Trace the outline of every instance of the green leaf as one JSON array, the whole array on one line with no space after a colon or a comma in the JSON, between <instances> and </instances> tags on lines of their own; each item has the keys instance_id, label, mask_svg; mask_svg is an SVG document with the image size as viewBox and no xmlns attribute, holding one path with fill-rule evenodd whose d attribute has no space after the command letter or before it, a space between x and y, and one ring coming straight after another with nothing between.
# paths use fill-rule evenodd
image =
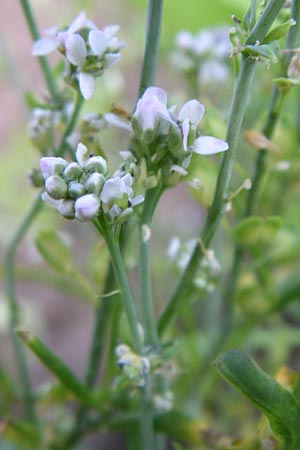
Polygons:
<instances>
[{"instance_id":1,"label":"green leaf","mask_svg":"<svg viewBox=\"0 0 300 450\"><path fill-rule=\"evenodd\" d=\"M282 222L280 217L276 216L272 216L265 218L258 216L252 216L244 219L239 223L234 231L234 235L237 240L243 245L249 247L254 247L271 244L275 236L279 230L281 226Z\"/></svg>"},{"instance_id":2,"label":"green leaf","mask_svg":"<svg viewBox=\"0 0 300 450\"><path fill-rule=\"evenodd\" d=\"M74 271L70 250L67 246L57 234L55 231L51 230L49 231L41 231L37 236L35 240L36 245L37 249L46 262L55 270L66 275L71 275Z\"/></svg>"},{"instance_id":3,"label":"green leaf","mask_svg":"<svg viewBox=\"0 0 300 450\"><path fill-rule=\"evenodd\" d=\"M27 330L18 330L17 333L23 342L38 358L49 370L62 384L64 387L83 403L92 407L97 408L99 407L99 403L90 392L77 378L58 356L51 351L42 341Z\"/></svg>"},{"instance_id":4,"label":"green leaf","mask_svg":"<svg viewBox=\"0 0 300 450\"><path fill-rule=\"evenodd\" d=\"M244 395L259 409L268 417L270 424L275 435L284 442L283 450L298 450L300 447L300 404L291 393L274 380L261 369L250 356L243 352L238 350L230 350L217 357L213 364L227 381L236 388Z\"/></svg>"},{"instance_id":5,"label":"green leaf","mask_svg":"<svg viewBox=\"0 0 300 450\"><path fill-rule=\"evenodd\" d=\"M269 44L253 45L246 45L243 52L246 53L247 58L248 57L255 57L253 58L261 57L267 60L271 60L274 64L278 61L278 57L277 55L279 48L279 46L278 41L273 41L273 42Z\"/></svg>"},{"instance_id":6,"label":"green leaf","mask_svg":"<svg viewBox=\"0 0 300 450\"><path fill-rule=\"evenodd\" d=\"M287 34L287 33L291 26L294 26L297 22L293 19L291 19L272 29L266 36L263 41L263 44L267 44L280 39Z\"/></svg>"}]
</instances>

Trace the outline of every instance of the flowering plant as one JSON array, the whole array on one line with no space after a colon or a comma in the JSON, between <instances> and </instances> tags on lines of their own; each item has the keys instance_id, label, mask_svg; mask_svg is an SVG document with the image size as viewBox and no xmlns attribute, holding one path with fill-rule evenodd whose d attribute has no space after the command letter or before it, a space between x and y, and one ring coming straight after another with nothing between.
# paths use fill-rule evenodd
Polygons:
<instances>
[{"instance_id":1,"label":"flowering plant","mask_svg":"<svg viewBox=\"0 0 300 450\"><path fill-rule=\"evenodd\" d=\"M7 307L18 378L11 382L9 372L0 365L0 384L4 401L0 408L0 450L59 450L92 448L86 438L94 432L102 433L107 430L121 433L121 448L130 450L203 449L300 449L299 375L281 364L298 363L299 343L288 326L300 323L296 317L300 289L297 262L299 243L298 217L294 218L294 200L298 190L299 166L295 149L300 143L300 134L293 118L299 118L299 62L300 14L299 0L251 1L242 19L232 16L233 26L201 30L195 34L185 30L178 33L172 61L186 79L189 93L166 92L155 79L158 57L163 0L149 0L144 52L138 98L130 113L120 106L124 100L103 87L114 78L125 42L118 39L119 25L99 27L82 11L69 26L52 28L39 37L29 0L20 0L33 40L32 55L37 57L49 92L41 98L26 94L30 115L27 134L40 154L29 179L39 192L8 246L5 264ZM34 273L35 282L46 283L58 303L70 302L70 321L76 308L73 298L80 298L92 312L95 329L90 331L84 316L78 315L71 346L76 360L81 361L74 336L91 335L85 377L70 364L60 344L51 350L39 336L50 321L46 317L40 330L30 332L20 312L23 293L16 290L16 250L41 212L47 217L47 230L40 231L34 241L40 256L53 270L52 278L40 260ZM258 424L248 405L235 403L213 374L215 370L258 408L269 421ZM24 349L29 349L54 378L45 388L31 382L33 370ZM242 348L246 347L259 359L261 354L278 369L277 377L269 377ZM158 214L169 220L165 245L155 245L163 226L155 220ZM263 81L258 95L250 95L257 65L270 68L269 72L256 70ZM112 106L93 101L94 93L102 88ZM47 55L56 50L59 61L55 69L50 66ZM273 83L272 99L265 115L267 101L264 89ZM231 74L235 78L230 108L227 96ZM201 224L197 220L188 193L193 199ZM247 174L253 161L254 175ZM224 87L224 97L215 94ZM252 424L243 427L246 416ZM276 342L279 353L268 342ZM251 427L261 431L248 434ZM293 348L293 358L285 354ZM279 340L274 333L283 331ZM256 129L263 122L262 131Z\"/></svg>"}]
</instances>

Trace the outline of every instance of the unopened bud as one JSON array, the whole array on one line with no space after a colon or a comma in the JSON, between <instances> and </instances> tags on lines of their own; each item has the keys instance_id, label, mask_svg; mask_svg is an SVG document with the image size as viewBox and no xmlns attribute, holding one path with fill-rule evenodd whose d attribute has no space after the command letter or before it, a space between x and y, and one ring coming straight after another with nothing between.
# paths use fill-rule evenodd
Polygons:
<instances>
[{"instance_id":1,"label":"unopened bud","mask_svg":"<svg viewBox=\"0 0 300 450\"><path fill-rule=\"evenodd\" d=\"M55 175L48 177L45 183L45 187L46 191L53 199L57 199L57 200L65 198L66 195L68 190L68 187L63 178L58 175Z\"/></svg>"},{"instance_id":2,"label":"unopened bud","mask_svg":"<svg viewBox=\"0 0 300 450\"><path fill-rule=\"evenodd\" d=\"M88 178L85 183L85 188L88 193L99 194L100 194L101 189L105 181L105 177L101 174L96 172L94 173L92 173Z\"/></svg>"},{"instance_id":3,"label":"unopened bud","mask_svg":"<svg viewBox=\"0 0 300 450\"><path fill-rule=\"evenodd\" d=\"M107 163L105 159L103 157L99 156L94 156L86 160L84 167L86 171L90 173L95 172L101 173L102 174L106 174L107 172Z\"/></svg>"},{"instance_id":4,"label":"unopened bud","mask_svg":"<svg viewBox=\"0 0 300 450\"><path fill-rule=\"evenodd\" d=\"M75 214L76 218L80 221L87 221L92 220L97 217L99 210L100 205L100 201L98 197L96 195L92 194L88 194L83 196L76 200L75 205Z\"/></svg>"},{"instance_id":5,"label":"unopened bud","mask_svg":"<svg viewBox=\"0 0 300 450\"><path fill-rule=\"evenodd\" d=\"M62 200L60 204L56 207L57 212L67 219L74 219L75 217L74 205L74 201L72 200Z\"/></svg>"},{"instance_id":6,"label":"unopened bud","mask_svg":"<svg viewBox=\"0 0 300 450\"><path fill-rule=\"evenodd\" d=\"M72 181L79 180L83 172L81 167L78 163L74 162L71 162L65 169L63 174L66 181Z\"/></svg>"},{"instance_id":7,"label":"unopened bud","mask_svg":"<svg viewBox=\"0 0 300 450\"><path fill-rule=\"evenodd\" d=\"M67 165L68 163L63 158L57 157L42 157L40 160L40 168L44 179L46 179L51 176L57 174L61 174Z\"/></svg>"},{"instance_id":8,"label":"unopened bud","mask_svg":"<svg viewBox=\"0 0 300 450\"><path fill-rule=\"evenodd\" d=\"M77 198L81 197L86 194L86 192L83 184L82 184L75 181L73 182L71 182L68 187L68 193L70 197L74 199L79 199Z\"/></svg>"}]
</instances>

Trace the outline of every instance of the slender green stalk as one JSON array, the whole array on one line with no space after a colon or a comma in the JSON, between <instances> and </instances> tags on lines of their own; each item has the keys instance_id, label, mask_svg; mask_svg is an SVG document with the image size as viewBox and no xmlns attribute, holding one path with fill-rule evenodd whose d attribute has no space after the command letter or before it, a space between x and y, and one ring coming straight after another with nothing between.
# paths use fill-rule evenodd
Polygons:
<instances>
[{"instance_id":1,"label":"slender green stalk","mask_svg":"<svg viewBox=\"0 0 300 450\"><path fill-rule=\"evenodd\" d=\"M118 286L120 290L124 308L126 313L131 333L133 349L139 354L143 354L143 346L140 334L138 328L138 319L135 305L130 289L119 246L114 237L111 229L106 222L105 219L98 222L94 221L95 225L102 235L107 245L110 255Z\"/></svg>"},{"instance_id":2,"label":"slender green stalk","mask_svg":"<svg viewBox=\"0 0 300 450\"><path fill-rule=\"evenodd\" d=\"M230 278L224 295L225 307L222 323L222 330L218 344L221 345L224 340L227 333L231 326L233 309L233 303L237 287L237 282L241 267L241 262L244 252L241 246L237 244L234 254ZM249 191L243 218L250 216L256 211L260 193L267 166L268 150L264 149L260 149L257 154L254 171L252 178L252 187ZM278 87L274 86L268 114L265 124L261 133L269 139L274 135L275 129L278 122L286 93L280 93ZM293 49L298 45L300 36L300 4L298 0L294 0L291 9L291 17L297 21L297 25L290 28L288 32L285 44L285 49ZM289 53L283 56L282 73L286 77L291 54Z\"/></svg>"},{"instance_id":3,"label":"slender green stalk","mask_svg":"<svg viewBox=\"0 0 300 450\"><path fill-rule=\"evenodd\" d=\"M159 346L159 339L157 331L153 305L151 279L150 250L150 237L145 236L146 231L145 226L151 232L150 228L154 211L163 190L159 187L154 189L149 189L146 193L143 212L139 224L139 239L140 261L140 275L141 283L142 303L141 301L143 321L145 333L146 343L154 346L158 348Z\"/></svg>"},{"instance_id":4,"label":"slender green stalk","mask_svg":"<svg viewBox=\"0 0 300 450\"><path fill-rule=\"evenodd\" d=\"M212 205L209 210L200 238L205 248L207 248L217 229L226 207L227 194L237 150L237 145L244 115L248 96L251 87L254 74L255 62L242 56L241 70L236 81L227 132L226 139L229 145L229 149L223 156L222 162L218 177L216 189ZM197 246L177 287L161 316L158 326L159 333L162 334L175 315L178 303L184 298L191 285L199 263L204 256L201 247ZM246 42L248 45L262 40L282 7L284 0L270 0L250 34Z\"/></svg>"},{"instance_id":5,"label":"slender green stalk","mask_svg":"<svg viewBox=\"0 0 300 450\"><path fill-rule=\"evenodd\" d=\"M23 347L17 338L14 331L19 324L19 311L15 286L15 278L14 263L15 253L18 246L23 237L31 225L33 216L34 218L40 210L42 205L43 204L39 196L35 201L9 244L4 265L7 297L9 306L10 316L10 330L15 353L16 357L17 369L19 380L19 384L22 391L22 395L26 418L31 421L35 421L36 417L34 409L34 405L32 393L30 385L28 370L26 360L25 352Z\"/></svg>"},{"instance_id":6,"label":"slender green stalk","mask_svg":"<svg viewBox=\"0 0 300 450\"><path fill-rule=\"evenodd\" d=\"M41 70L44 76L49 92L54 100L59 100L59 93L56 86L55 81L46 57L40 56L38 58ZM40 37L37 25L34 17L32 11L30 4L28 0L20 0L20 1L29 30L34 41L38 40Z\"/></svg>"},{"instance_id":7,"label":"slender green stalk","mask_svg":"<svg viewBox=\"0 0 300 450\"><path fill-rule=\"evenodd\" d=\"M139 99L143 94L144 92L149 86L154 85L157 68L157 63L159 46L161 27L161 23L163 4L163 0L148 0L146 34L144 53L139 92Z\"/></svg>"},{"instance_id":8,"label":"slender green stalk","mask_svg":"<svg viewBox=\"0 0 300 450\"><path fill-rule=\"evenodd\" d=\"M78 92L77 91L75 104L69 122L68 122L58 148L55 154L55 156L60 156L65 152L65 148L69 149L68 145L67 144L67 139L71 134L75 126L82 107L84 100L80 93Z\"/></svg>"}]
</instances>

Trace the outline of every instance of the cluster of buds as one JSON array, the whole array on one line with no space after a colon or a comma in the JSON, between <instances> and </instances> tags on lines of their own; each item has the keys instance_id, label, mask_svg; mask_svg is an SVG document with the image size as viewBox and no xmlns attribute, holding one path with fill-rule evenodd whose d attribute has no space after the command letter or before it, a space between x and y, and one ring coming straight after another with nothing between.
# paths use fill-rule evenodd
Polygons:
<instances>
[{"instance_id":1,"label":"cluster of buds","mask_svg":"<svg viewBox=\"0 0 300 450\"><path fill-rule=\"evenodd\" d=\"M194 286L202 292L207 293L213 292L221 271L221 267L219 262L214 255L214 251L210 249L204 250L204 256L198 268L194 281ZM193 252L195 248L200 243L195 239L191 239L184 243L181 243L179 237L173 237L170 242L167 252L169 258L179 272L183 272L186 268Z\"/></svg>"},{"instance_id":2,"label":"cluster of buds","mask_svg":"<svg viewBox=\"0 0 300 450\"><path fill-rule=\"evenodd\" d=\"M80 90L82 95L85 99L89 99L93 94L96 78L102 75L103 71L118 62L121 56L119 52L126 45L115 36L120 26L114 25L106 27L102 30L98 28L93 22L86 18L85 13L81 12L68 28L60 30L54 27L47 31L47 36L35 42L32 51L33 55L38 56L46 55L56 49L64 55L66 63L66 73L67 77L74 78L78 80Z\"/></svg>"},{"instance_id":3,"label":"cluster of buds","mask_svg":"<svg viewBox=\"0 0 300 450\"><path fill-rule=\"evenodd\" d=\"M133 179L129 172L121 177L117 174L111 177L108 176L107 163L103 157L90 154L86 146L79 142L76 153L77 162L73 162L69 163L61 157L43 157L40 161L40 169L45 182L45 191L43 194L43 200L55 206L58 212L64 217L68 219L76 219L80 221L90 221L96 218L99 214L100 210L106 214L108 221L112 223L116 222L120 223L127 219L133 212L133 207L142 202L145 199L140 195L133 197L133 188L132 190Z\"/></svg>"},{"instance_id":4,"label":"cluster of buds","mask_svg":"<svg viewBox=\"0 0 300 450\"><path fill-rule=\"evenodd\" d=\"M145 385L145 377L150 371L150 360L146 357L142 357L134 353L130 347L123 344L119 344L116 349L115 352L117 359L117 364L122 370L125 376L129 378L135 385L141 387Z\"/></svg>"},{"instance_id":5,"label":"cluster of buds","mask_svg":"<svg viewBox=\"0 0 300 450\"><path fill-rule=\"evenodd\" d=\"M136 155L137 159L144 158L150 163L152 171L156 174L161 173L162 181L166 184L172 184L178 181L179 177L187 174L187 170L193 153L204 155L209 155L222 152L228 149L228 144L224 141L211 136L200 136L198 126L204 114L205 109L203 105L194 99L189 101L176 114L176 107L167 108L167 93L163 90L157 87L150 87L146 91L138 103L135 111L132 117L132 135L131 144L133 153Z\"/></svg>"},{"instance_id":6,"label":"cluster of buds","mask_svg":"<svg viewBox=\"0 0 300 450\"><path fill-rule=\"evenodd\" d=\"M228 34L228 29L225 27L217 27L219 28L206 29L201 31L194 35L188 31L180 31L175 38L175 51L172 56L172 62L181 72L186 73L196 72L199 80L203 84L207 84L213 82L223 82L227 80L229 75L228 64L228 59L230 52L230 42Z\"/></svg>"}]
</instances>

